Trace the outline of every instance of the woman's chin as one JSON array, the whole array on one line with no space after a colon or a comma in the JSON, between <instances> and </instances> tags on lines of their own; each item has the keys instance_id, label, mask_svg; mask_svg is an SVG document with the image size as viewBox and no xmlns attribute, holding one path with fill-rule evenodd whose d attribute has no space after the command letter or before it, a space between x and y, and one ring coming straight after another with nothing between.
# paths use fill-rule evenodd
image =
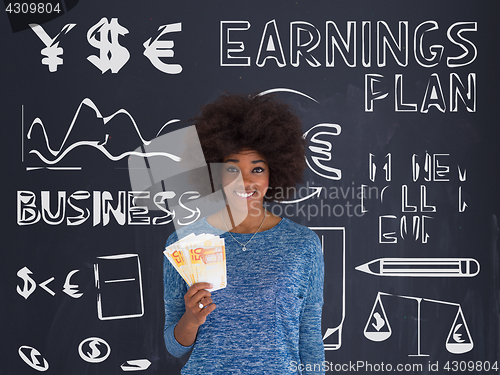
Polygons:
<instances>
[{"instance_id":1,"label":"woman's chin","mask_svg":"<svg viewBox=\"0 0 500 375\"><path fill-rule=\"evenodd\" d=\"M242 215L247 216L249 212L249 206L246 201L229 200L228 202L230 210L232 215Z\"/></svg>"}]
</instances>

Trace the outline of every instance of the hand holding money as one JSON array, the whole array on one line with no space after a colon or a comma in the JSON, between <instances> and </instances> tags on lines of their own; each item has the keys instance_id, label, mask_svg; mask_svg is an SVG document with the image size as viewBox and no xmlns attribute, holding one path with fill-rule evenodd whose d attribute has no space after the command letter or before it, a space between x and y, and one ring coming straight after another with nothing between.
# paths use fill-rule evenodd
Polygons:
<instances>
[{"instance_id":1,"label":"hand holding money","mask_svg":"<svg viewBox=\"0 0 500 375\"><path fill-rule=\"evenodd\" d=\"M213 285L203 282L192 284L184 296L186 311L177 324L174 330L175 339L183 346L189 346L193 344L195 340L199 326L205 323L206 318L211 312L215 310L216 306L213 302L210 292L205 289L211 289Z\"/></svg>"},{"instance_id":2,"label":"hand holding money","mask_svg":"<svg viewBox=\"0 0 500 375\"><path fill-rule=\"evenodd\" d=\"M185 312L175 327L174 336L179 343L184 346L189 346L193 344L196 338L198 327L204 323L208 314L215 310L216 306L213 302L210 291L226 288L227 283L224 239L210 234L203 234L197 235L191 234L165 248L164 254L177 271L190 287L184 297L185 303Z\"/></svg>"},{"instance_id":3,"label":"hand holding money","mask_svg":"<svg viewBox=\"0 0 500 375\"><path fill-rule=\"evenodd\" d=\"M216 307L211 297L211 293L207 290L213 287L210 283L200 282L192 285L187 292L184 297L186 309L186 313L190 314L190 319L194 326L199 326L204 323L208 314L213 311Z\"/></svg>"}]
</instances>

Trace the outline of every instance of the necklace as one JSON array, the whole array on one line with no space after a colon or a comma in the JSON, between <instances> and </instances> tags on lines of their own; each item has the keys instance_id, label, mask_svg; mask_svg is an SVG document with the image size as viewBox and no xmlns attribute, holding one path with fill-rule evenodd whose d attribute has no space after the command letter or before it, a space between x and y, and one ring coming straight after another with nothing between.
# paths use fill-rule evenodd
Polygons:
<instances>
[{"instance_id":1,"label":"necklace","mask_svg":"<svg viewBox=\"0 0 500 375\"><path fill-rule=\"evenodd\" d=\"M242 246L242 250L245 251L247 250L246 246L254 237L261 228L264 222L266 217L267 210L268 209L264 208L264 218L261 223L258 229L257 230L248 241L244 244L238 241L232 234L228 228L223 216L222 211L221 212L221 217L228 233L229 233L234 240Z\"/></svg>"}]
</instances>

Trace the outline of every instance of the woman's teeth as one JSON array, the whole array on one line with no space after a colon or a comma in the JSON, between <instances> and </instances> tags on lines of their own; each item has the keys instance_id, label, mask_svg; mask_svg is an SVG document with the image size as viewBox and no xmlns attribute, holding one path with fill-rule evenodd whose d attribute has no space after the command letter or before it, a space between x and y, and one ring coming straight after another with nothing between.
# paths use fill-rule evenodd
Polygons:
<instances>
[{"instance_id":1,"label":"woman's teeth","mask_svg":"<svg viewBox=\"0 0 500 375\"><path fill-rule=\"evenodd\" d=\"M254 192L246 193L236 192L237 195L244 198L248 198L249 197L255 193L255 190Z\"/></svg>"}]
</instances>

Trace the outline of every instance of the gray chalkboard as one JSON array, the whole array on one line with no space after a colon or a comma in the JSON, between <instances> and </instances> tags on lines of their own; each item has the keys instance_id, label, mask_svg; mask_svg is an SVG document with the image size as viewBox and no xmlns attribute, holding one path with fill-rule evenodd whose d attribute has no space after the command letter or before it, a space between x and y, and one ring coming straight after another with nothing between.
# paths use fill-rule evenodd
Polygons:
<instances>
[{"instance_id":1,"label":"gray chalkboard","mask_svg":"<svg viewBox=\"0 0 500 375\"><path fill-rule=\"evenodd\" d=\"M270 204L268 210L313 229L322 240L325 268L323 327L326 361L323 365L328 371L373 373L404 370L409 373L500 373L500 273L498 235L500 154L498 129L500 13L498 1L281 1L147 1L101 1L45 2L29 17L29 4L4 2L8 10L0 18L3 167L1 213L2 226L0 372L7 374L117 374L134 369L149 374L178 374L188 357L177 359L168 354L163 341L162 262L164 245L182 211L173 220L166 210L146 210L155 204L153 195L134 201L129 179L128 160L130 153L156 137L187 126L200 108L225 91L254 94L271 91L291 105L301 118L308 147L304 182L287 202Z\"/></svg>"}]
</instances>

